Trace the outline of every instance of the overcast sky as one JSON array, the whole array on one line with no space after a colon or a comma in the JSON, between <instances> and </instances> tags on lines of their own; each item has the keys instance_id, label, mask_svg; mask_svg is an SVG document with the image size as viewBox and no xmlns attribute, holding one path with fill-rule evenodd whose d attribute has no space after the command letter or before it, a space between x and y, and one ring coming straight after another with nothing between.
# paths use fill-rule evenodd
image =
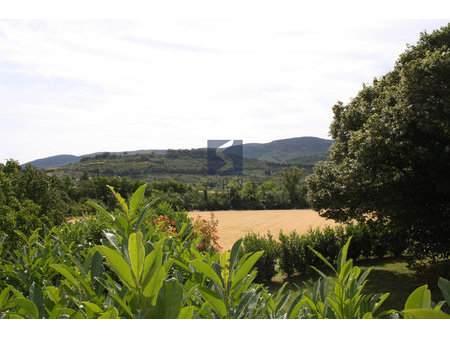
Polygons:
<instances>
[{"instance_id":1,"label":"overcast sky","mask_svg":"<svg viewBox=\"0 0 450 338\"><path fill-rule=\"evenodd\" d=\"M327 137L332 115L331 107L339 100L346 102L358 92L363 84L391 70L399 54L405 50L407 43L414 44L423 30L431 31L447 24L448 20L368 20L363 22L322 20L319 16L313 21L292 20L254 21L230 18L210 19L191 19L187 16L169 20L0 20L0 162L12 157L22 163L35 159L58 154L82 154L100 151L120 151L142 149L192 148L206 146L206 139L243 139L244 143L253 142L267 142L277 139L304 136Z\"/></svg>"}]
</instances>

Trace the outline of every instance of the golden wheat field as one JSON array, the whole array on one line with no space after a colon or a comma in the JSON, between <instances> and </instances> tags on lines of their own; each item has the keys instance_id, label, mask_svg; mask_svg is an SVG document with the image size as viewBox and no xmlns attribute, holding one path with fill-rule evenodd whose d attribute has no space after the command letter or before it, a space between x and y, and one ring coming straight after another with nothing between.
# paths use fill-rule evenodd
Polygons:
<instances>
[{"instance_id":1,"label":"golden wheat field","mask_svg":"<svg viewBox=\"0 0 450 338\"><path fill-rule=\"evenodd\" d=\"M310 227L314 228L328 226L335 226L337 223L319 216L317 212L309 209L303 209L301 210L247 210L237 211L233 210L225 211L215 211L214 214L219 223L218 227L219 243L224 249L230 249L236 240L240 239L248 233L252 232L261 234L265 234L269 231L276 239L281 229L285 234L295 230L298 234L305 233ZM193 211L189 213L189 217L196 217L199 215L206 219L210 218L210 211Z\"/></svg>"}]
</instances>

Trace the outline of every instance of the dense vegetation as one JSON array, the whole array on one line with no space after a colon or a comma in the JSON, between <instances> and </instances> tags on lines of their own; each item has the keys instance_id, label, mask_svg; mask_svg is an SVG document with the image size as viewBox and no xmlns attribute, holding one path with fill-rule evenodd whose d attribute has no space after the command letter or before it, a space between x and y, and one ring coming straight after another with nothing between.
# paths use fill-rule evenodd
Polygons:
<instances>
[{"instance_id":1,"label":"dense vegetation","mask_svg":"<svg viewBox=\"0 0 450 338\"><path fill-rule=\"evenodd\" d=\"M212 248L202 251L197 250L204 239L196 236L192 225L182 213L175 213L176 220L166 216L154 218L158 211L142 205L145 188L144 184L136 190L128 203L110 187L123 211L111 214L98 205L92 204L99 212L96 225L102 224L103 235L94 242L87 241L82 233L90 223L72 227L54 227L41 236L36 231L28 238L17 231L23 242L14 250L0 250L0 318L374 318L388 316L408 318L450 318L441 309L445 302L433 303L427 286L420 287L411 294L402 310L379 311L381 305L390 294L365 294L364 289L370 270L363 273L347 256L350 240L339 251L336 266L327 261L320 253L312 251L334 272L334 277L329 277L320 271L318 281L300 291L290 305L286 304L292 294L283 288L273 295L263 286L254 282L257 271L253 267L264 252L241 253L241 240L235 243L231 251L217 252ZM450 281L440 278L439 285L449 305Z\"/></svg>"},{"instance_id":2,"label":"dense vegetation","mask_svg":"<svg viewBox=\"0 0 450 338\"><path fill-rule=\"evenodd\" d=\"M434 303L427 285L418 288L408 298L403 309L382 311L382 306L389 293L367 294L365 288L370 269L364 271L352 263L367 259L406 256L410 262L423 262L424 257L436 261L450 257L449 194L450 96L448 83L450 71L450 25L430 34L422 34L420 41L401 55L393 71L365 86L349 104L339 103L333 107L334 119L330 129L334 140L328 160L317 165L305 184L303 180L314 162L325 153L296 153L298 165L263 162L255 159L244 162L244 180L219 175L204 181L206 169L205 150L170 151L166 153L98 154L66 167L43 171L29 165L23 167L11 159L0 167L0 318L380 318L450 318L443 310L444 302ZM347 222L346 226L310 231L305 235L280 233L277 241L270 235L250 234L237 242L230 251L220 252L214 215L209 219L189 219L185 210L304 208L310 203L324 216ZM275 292L269 292L268 285L276 274L306 275L312 272L320 274L318 279L294 292L283 287ZM450 283L447 269L437 283L446 301L450 306ZM277 151L261 152L255 146L253 155L277 157ZM72 224L64 223L67 218L83 214L83 219ZM311 166L301 164L307 157L311 162Z\"/></svg>"},{"instance_id":3,"label":"dense vegetation","mask_svg":"<svg viewBox=\"0 0 450 338\"><path fill-rule=\"evenodd\" d=\"M46 169L46 172L53 175L62 176L67 174L75 178L81 177L85 172L90 176L111 176L128 177L134 179L141 179L147 181L162 181L173 180L190 184L194 184L202 182L207 174L207 162L206 149L195 149L191 150L168 150L166 154L160 153L149 153L123 154L119 155L106 153L90 157L83 157L80 162L60 167ZM245 158L243 161L243 180L249 180L262 181L270 179L278 174L287 165L283 164L268 162L264 162L257 159L249 159ZM235 177L231 175L222 175L219 171L218 175L210 176L210 181L216 184L225 179L230 181ZM309 164L305 166L311 171L313 165ZM219 152L219 156L224 157L226 162L225 155Z\"/></svg>"},{"instance_id":4,"label":"dense vegetation","mask_svg":"<svg viewBox=\"0 0 450 338\"><path fill-rule=\"evenodd\" d=\"M245 252L264 250L264 254L256 265L258 269L257 281L270 282L275 275L281 273L287 276L298 274L304 275L313 272L310 267L312 265L318 268L325 268L322 261L309 249L312 248L319 252L334 265L337 261L339 249L352 237L352 244L348 252L348 257L356 261L371 259L382 259L389 256L394 257L400 257L407 248L407 240L394 228L386 227L378 228L374 225L370 225L366 223L359 223L342 226L328 227L321 229L309 229L306 234L297 234L295 231L289 234L280 233L277 242L270 233L265 236L257 234L250 234L244 237L243 243ZM444 277L450 277L447 273Z\"/></svg>"},{"instance_id":5,"label":"dense vegetation","mask_svg":"<svg viewBox=\"0 0 450 338\"><path fill-rule=\"evenodd\" d=\"M314 137L299 137L295 138L276 140L265 144L251 143L243 145L243 154L245 158L249 158L278 163L290 163L311 165L326 158L329 148L333 141ZM166 154L169 150L155 150L149 149L147 150L141 150L122 152L108 152L89 154L79 156L69 155L57 155L32 161L28 163L42 169L54 168L83 161L88 161L114 158L118 156L145 153L153 153ZM205 152L200 149L194 149L194 153Z\"/></svg>"},{"instance_id":6,"label":"dense vegetation","mask_svg":"<svg viewBox=\"0 0 450 338\"><path fill-rule=\"evenodd\" d=\"M70 207L68 203L69 197L64 191L63 181L47 176L43 171L37 170L30 165L23 169L16 161L9 161L4 165L0 165L0 237L5 233L10 235L8 239L10 243L14 240L14 230L22 231L27 237L36 228L52 227L61 223L66 215L70 212Z\"/></svg>"},{"instance_id":7,"label":"dense vegetation","mask_svg":"<svg viewBox=\"0 0 450 338\"><path fill-rule=\"evenodd\" d=\"M13 160L8 160L5 165L0 165L0 237L7 233L9 244L18 239L13 230L20 230L26 237L39 227L42 235L45 228L50 228L60 224L70 217L85 215L94 210L85 201L93 201L111 211L120 206L117 201L110 193L107 186L113 186L126 199L145 181L127 178L109 177L91 177L84 175L76 180L67 175L60 177L47 175L44 171L29 165L23 167ZM303 181L304 172L296 167L282 169L279 182L269 181L259 184L253 181L239 182L235 180L230 182L223 181L221 185L216 187L205 184L192 185L174 181L151 182L145 194L146 201L157 205L165 203L176 209L193 210L262 209L303 208L307 207L305 187Z\"/></svg>"},{"instance_id":8,"label":"dense vegetation","mask_svg":"<svg viewBox=\"0 0 450 338\"><path fill-rule=\"evenodd\" d=\"M330 131L335 143L331 146L329 159L316 165L313 174L308 177L309 196L314 207L324 216L340 221L372 219L371 223L379 227L385 224L402 232L408 242L409 257L415 261L427 258L435 260L450 257L450 251L450 148L450 24L430 34L422 34L417 45L409 47L399 58L393 71L367 85L346 105L340 102L333 107L334 118Z\"/></svg>"}]
</instances>

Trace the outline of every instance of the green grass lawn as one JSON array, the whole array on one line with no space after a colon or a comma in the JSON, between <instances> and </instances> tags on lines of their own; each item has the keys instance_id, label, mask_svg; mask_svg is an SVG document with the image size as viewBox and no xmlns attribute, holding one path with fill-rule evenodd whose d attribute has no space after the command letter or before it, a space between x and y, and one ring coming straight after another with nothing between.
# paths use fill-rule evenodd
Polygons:
<instances>
[{"instance_id":1,"label":"green grass lawn","mask_svg":"<svg viewBox=\"0 0 450 338\"><path fill-rule=\"evenodd\" d=\"M450 279L450 260L442 261L438 263L427 265L416 270L408 268L404 259L392 258L386 258L382 260L375 260L359 262L355 264L364 270L373 267L373 269L368 277L368 281L365 287L365 294L376 293L391 293L383 305L381 309L391 309L402 310L409 295L418 287L427 284L432 294L432 300L436 303L444 299L437 284L439 277ZM274 277L269 287L271 291L275 291L285 282L289 282L288 289L292 290L296 290L294 283L300 286L304 286L304 282L312 282L318 278L318 274L313 271L311 275L307 276L296 276L289 278L281 274ZM442 310L449 313L449 309L444 306Z\"/></svg>"}]
</instances>

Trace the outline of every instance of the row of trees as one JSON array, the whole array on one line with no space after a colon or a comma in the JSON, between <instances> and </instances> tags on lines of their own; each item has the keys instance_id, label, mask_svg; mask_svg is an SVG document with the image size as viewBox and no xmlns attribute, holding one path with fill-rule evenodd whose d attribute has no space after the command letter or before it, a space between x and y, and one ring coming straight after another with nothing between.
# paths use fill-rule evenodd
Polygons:
<instances>
[{"instance_id":1,"label":"row of trees","mask_svg":"<svg viewBox=\"0 0 450 338\"><path fill-rule=\"evenodd\" d=\"M13 241L15 237L14 230L18 230L28 235L37 228L51 227L61 223L66 219L73 216L79 216L93 210L86 202L91 199L104 206L109 210L113 210L118 207L117 201L109 191L108 186L114 186L121 195L127 198L145 182L136 179L112 177L91 177L83 174L80 179L75 180L66 175L61 178L47 175L44 171L28 165L24 167L14 160L8 160L5 165L0 164L0 237L4 234L8 234L9 241ZM165 202L178 209L195 210L242 209L273 209L278 208L307 207L305 186L302 182L304 172L296 167L283 169L281 182L268 181L261 184L252 181L248 181L241 184L237 181L225 182L219 186L209 186L205 184L191 185L175 181L155 182L150 183L145 195L146 199L157 204Z\"/></svg>"}]
</instances>

